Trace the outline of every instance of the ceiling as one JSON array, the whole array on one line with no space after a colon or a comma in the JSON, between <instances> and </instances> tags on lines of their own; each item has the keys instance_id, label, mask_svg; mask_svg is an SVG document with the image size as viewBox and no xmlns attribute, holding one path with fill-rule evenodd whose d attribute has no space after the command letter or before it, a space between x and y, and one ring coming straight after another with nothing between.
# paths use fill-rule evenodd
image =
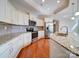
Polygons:
<instances>
[{"instance_id":1,"label":"ceiling","mask_svg":"<svg viewBox=\"0 0 79 59\"><path fill-rule=\"evenodd\" d=\"M64 9L68 7L69 1L70 0L59 0L60 2L61 3L57 3L58 0L45 0L45 2L42 2L42 0L9 0L18 10L22 10L23 11L32 13L36 15L40 18L45 17L49 17L53 16L53 15L58 13Z\"/></svg>"},{"instance_id":2,"label":"ceiling","mask_svg":"<svg viewBox=\"0 0 79 59\"><path fill-rule=\"evenodd\" d=\"M34 2L41 6L47 13L51 13L58 7L57 0L45 0L45 2L42 2L42 0L34 0Z\"/></svg>"},{"instance_id":3,"label":"ceiling","mask_svg":"<svg viewBox=\"0 0 79 59\"><path fill-rule=\"evenodd\" d=\"M69 6L65 9L60 12L56 15L55 14L55 19L63 20L68 19L68 20L71 19L72 16L75 16L75 12L77 11L77 0L70 0ZM78 0L78 4L79 2L79 0ZM71 4L74 3L74 5ZM78 8L79 8L79 7L78 6Z\"/></svg>"}]
</instances>

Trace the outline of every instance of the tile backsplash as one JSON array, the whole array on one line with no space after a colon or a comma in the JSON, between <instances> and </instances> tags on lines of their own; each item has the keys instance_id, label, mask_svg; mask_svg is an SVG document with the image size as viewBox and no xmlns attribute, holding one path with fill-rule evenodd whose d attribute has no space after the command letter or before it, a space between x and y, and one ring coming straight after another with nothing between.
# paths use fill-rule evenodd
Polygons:
<instances>
[{"instance_id":1,"label":"tile backsplash","mask_svg":"<svg viewBox=\"0 0 79 59\"><path fill-rule=\"evenodd\" d=\"M0 22L0 36L3 35L11 33L23 32L27 32L26 28L28 28L29 30L30 27L34 29L34 31L37 31L44 30L44 28L40 26L31 26L23 25L19 25L9 24L2 22Z\"/></svg>"},{"instance_id":2,"label":"tile backsplash","mask_svg":"<svg viewBox=\"0 0 79 59\"><path fill-rule=\"evenodd\" d=\"M26 31L27 26L21 26L9 25L5 24L7 25L1 24L0 25L0 36L3 35L11 33L23 32L27 32Z\"/></svg>"}]
</instances>

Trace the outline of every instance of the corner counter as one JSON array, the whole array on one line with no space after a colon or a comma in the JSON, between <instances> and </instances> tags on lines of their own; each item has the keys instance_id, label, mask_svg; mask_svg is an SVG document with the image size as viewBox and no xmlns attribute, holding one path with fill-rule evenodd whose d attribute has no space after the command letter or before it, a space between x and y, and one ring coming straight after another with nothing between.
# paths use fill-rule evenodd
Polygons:
<instances>
[{"instance_id":1,"label":"corner counter","mask_svg":"<svg viewBox=\"0 0 79 59\"><path fill-rule=\"evenodd\" d=\"M55 34L50 34L50 40L53 41L64 48L72 54L76 56L77 57L79 57L79 47L76 45L77 44L79 44L79 42L76 41L75 39L76 39L74 35L72 34L74 33L69 33L67 37L63 36L59 36ZM74 42L75 42L77 43L75 44Z\"/></svg>"},{"instance_id":2,"label":"corner counter","mask_svg":"<svg viewBox=\"0 0 79 59\"><path fill-rule=\"evenodd\" d=\"M8 34L1 36L0 37L0 51L1 49L0 54L0 58L16 58L21 49L26 46L30 44L31 44L31 38L32 40L31 33L32 32L22 32L18 33L14 33Z\"/></svg>"}]
</instances>

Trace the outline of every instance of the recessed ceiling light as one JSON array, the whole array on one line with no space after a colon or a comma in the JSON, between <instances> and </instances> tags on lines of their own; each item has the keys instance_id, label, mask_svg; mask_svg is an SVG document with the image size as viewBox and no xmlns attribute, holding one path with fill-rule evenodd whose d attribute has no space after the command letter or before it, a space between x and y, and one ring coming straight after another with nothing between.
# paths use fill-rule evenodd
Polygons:
<instances>
[{"instance_id":1,"label":"recessed ceiling light","mask_svg":"<svg viewBox=\"0 0 79 59\"><path fill-rule=\"evenodd\" d=\"M60 0L57 0L57 3L60 3Z\"/></svg>"},{"instance_id":2,"label":"recessed ceiling light","mask_svg":"<svg viewBox=\"0 0 79 59\"><path fill-rule=\"evenodd\" d=\"M75 16L78 16L79 14L79 12L77 12L76 11Z\"/></svg>"},{"instance_id":3,"label":"recessed ceiling light","mask_svg":"<svg viewBox=\"0 0 79 59\"><path fill-rule=\"evenodd\" d=\"M45 0L42 0L42 2L45 2Z\"/></svg>"},{"instance_id":4,"label":"recessed ceiling light","mask_svg":"<svg viewBox=\"0 0 79 59\"><path fill-rule=\"evenodd\" d=\"M69 47L73 49L75 47L73 45L69 45L71 46Z\"/></svg>"},{"instance_id":5,"label":"recessed ceiling light","mask_svg":"<svg viewBox=\"0 0 79 59\"><path fill-rule=\"evenodd\" d=\"M50 10L50 8L47 8L47 10Z\"/></svg>"},{"instance_id":6,"label":"recessed ceiling light","mask_svg":"<svg viewBox=\"0 0 79 59\"><path fill-rule=\"evenodd\" d=\"M5 25L4 29L7 30L7 27Z\"/></svg>"},{"instance_id":7,"label":"recessed ceiling light","mask_svg":"<svg viewBox=\"0 0 79 59\"><path fill-rule=\"evenodd\" d=\"M76 19L74 18L76 17L71 17L72 20Z\"/></svg>"}]
</instances>

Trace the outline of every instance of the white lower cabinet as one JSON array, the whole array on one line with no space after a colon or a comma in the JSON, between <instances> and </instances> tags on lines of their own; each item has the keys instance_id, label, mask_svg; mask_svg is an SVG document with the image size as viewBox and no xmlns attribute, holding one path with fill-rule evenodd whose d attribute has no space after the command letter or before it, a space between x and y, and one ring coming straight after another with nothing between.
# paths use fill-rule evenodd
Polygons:
<instances>
[{"instance_id":1,"label":"white lower cabinet","mask_svg":"<svg viewBox=\"0 0 79 59\"><path fill-rule=\"evenodd\" d=\"M0 58L16 58L21 49L26 46L30 44L31 42L31 33L25 33L19 36L14 38L8 42L0 46Z\"/></svg>"},{"instance_id":2,"label":"white lower cabinet","mask_svg":"<svg viewBox=\"0 0 79 59\"><path fill-rule=\"evenodd\" d=\"M21 40L20 35L19 37L12 39L13 40L9 42L2 46L2 48L0 48L2 51L1 53L0 51L0 58L15 58L19 52L20 50L23 46L23 40Z\"/></svg>"},{"instance_id":3,"label":"white lower cabinet","mask_svg":"<svg viewBox=\"0 0 79 59\"><path fill-rule=\"evenodd\" d=\"M12 47L10 43L10 45L6 44L2 46L2 49L0 49L1 53L0 51L0 58L9 58L12 53L13 49L13 47Z\"/></svg>"},{"instance_id":4,"label":"white lower cabinet","mask_svg":"<svg viewBox=\"0 0 79 59\"><path fill-rule=\"evenodd\" d=\"M26 46L31 43L32 36L30 35L32 35L31 32L30 33L24 34L24 46Z\"/></svg>"},{"instance_id":5,"label":"white lower cabinet","mask_svg":"<svg viewBox=\"0 0 79 59\"><path fill-rule=\"evenodd\" d=\"M44 37L44 31L38 31L38 38Z\"/></svg>"},{"instance_id":6,"label":"white lower cabinet","mask_svg":"<svg viewBox=\"0 0 79 59\"><path fill-rule=\"evenodd\" d=\"M22 36L24 35L20 35L20 36L16 38L11 41L13 49L12 54L11 53L10 57L15 58L16 58L18 54L23 47L23 37Z\"/></svg>"}]
</instances>

